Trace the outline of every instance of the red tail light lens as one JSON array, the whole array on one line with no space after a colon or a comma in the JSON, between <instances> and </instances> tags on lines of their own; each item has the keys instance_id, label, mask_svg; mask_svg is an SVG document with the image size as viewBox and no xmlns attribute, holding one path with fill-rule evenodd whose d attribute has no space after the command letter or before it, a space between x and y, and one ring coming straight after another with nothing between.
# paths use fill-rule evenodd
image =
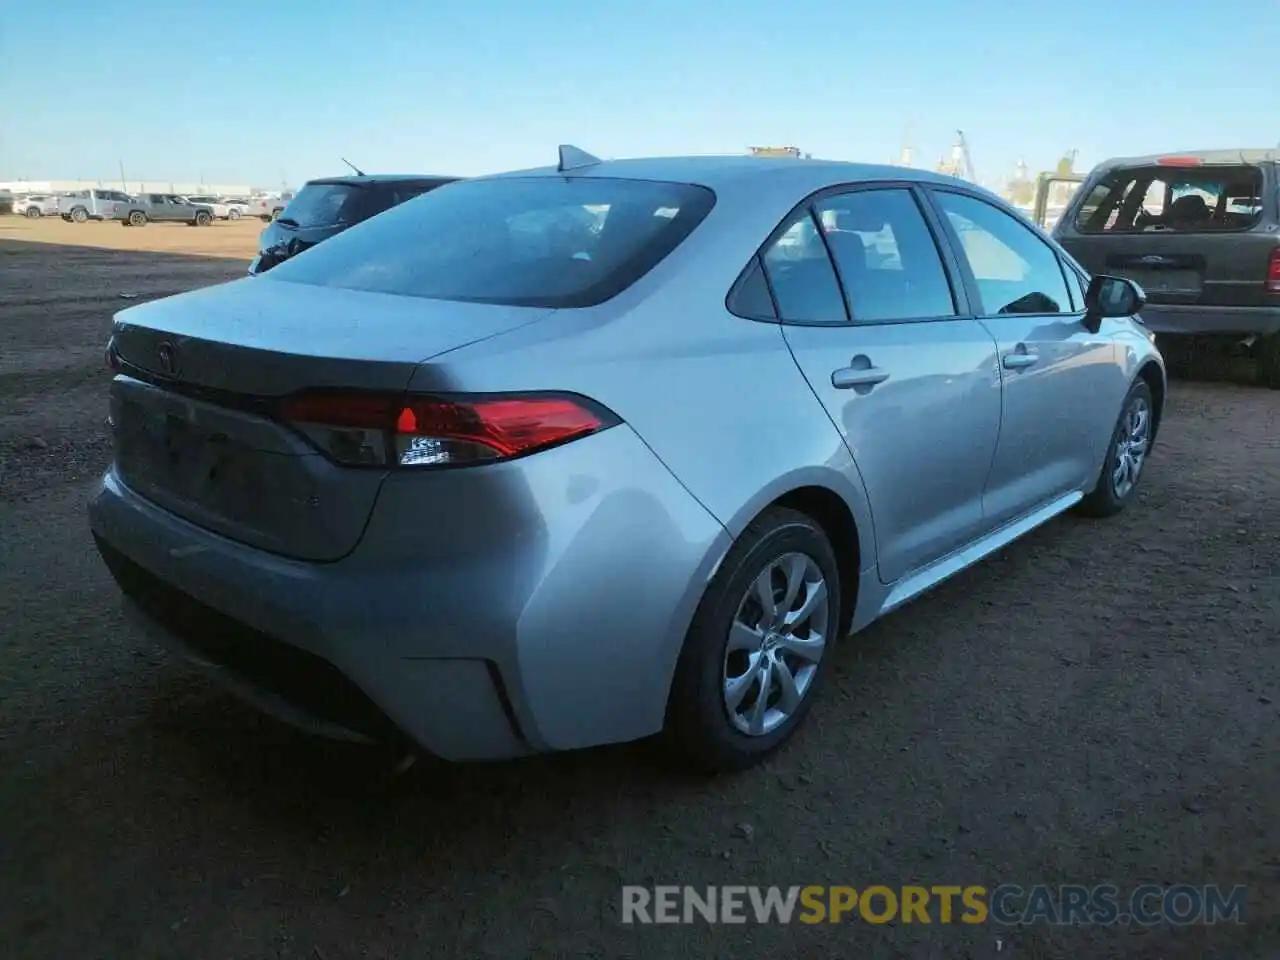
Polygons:
<instances>
[{"instance_id":1,"label":"red tail light lens","mask_svg":"<svg viewBox=\"0 0 1280 960\"><path fill-rule=\"evenodd\" d=\"M1167 156L1159 158L1156 162L1158 166L1177 167L1197 167L1202 165L1202 161L1198 158L1193 156Z\"/></svg>"},{"instance_id":2,"label":"red tail light lens","mask_svg":"<svg viewBox=\"0 0 1280 960\"><path fill-rule=\"evenodd\" d=\"M1280 293L1280 246L1272 250L1269 260L1268 265L1266 285L1268 292L1276 293Z\"/></svg>"},{"instance_id":3,"label":"red tail light lens","mask_svg":"<svg viewBox=\"0 0 1280 960\"><path fill-rule=\"evenodd\" d=\"M347 465L422 467L454 466L498 461L522 456L603 430L620 422L613 414L583 397L561 394L535 394L457 398L433 396L314 392L289 397L280 405L279 416L299 430L335 461Z\"/></svg>"}]
</instances>

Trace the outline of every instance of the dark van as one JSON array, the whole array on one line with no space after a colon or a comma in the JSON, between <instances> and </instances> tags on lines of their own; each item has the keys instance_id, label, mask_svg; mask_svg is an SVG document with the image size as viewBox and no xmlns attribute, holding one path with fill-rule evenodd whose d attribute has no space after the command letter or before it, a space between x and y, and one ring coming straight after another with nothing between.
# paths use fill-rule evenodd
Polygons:
<instances>
[{"instance_id":1,"label":"dark van","mask_svg":"<svg viewBox=\"0 0 1280 960\"><path fill-rule=\"evenodd\" d=\"M1141 285L1149 298L1140 316L1162 338L1229 338L1243 344L1257 356L1261 381L1280 389L1280 150L1220 150L1108 160L1090 173L1055 226L1052 235L1091 273L1127 276Z\"/></svg>"}]
</instances>

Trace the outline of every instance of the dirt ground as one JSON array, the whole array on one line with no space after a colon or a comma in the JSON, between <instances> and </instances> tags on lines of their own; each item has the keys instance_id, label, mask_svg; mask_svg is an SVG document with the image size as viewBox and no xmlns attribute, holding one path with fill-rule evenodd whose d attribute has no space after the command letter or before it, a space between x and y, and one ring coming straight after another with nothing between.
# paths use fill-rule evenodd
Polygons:
<instances>
[{"instance_id":1,"label":"dirt ground","mask_svg":"<svg viewBox=\"0 0 1280 960\"><path fill-rule=\"evenodd\" d=\"M16 958L268 958L623 957L1062 958L1280 957L1280 394L1231 382L1175 382L1167 421L1136 505L1112 522L1062 518L844 644L834 677L803 735L764 769L710 783L665 774L645 744L486 767L422 764L394 780L373 752L308 739L256 715L148 645L119 618L116 592L88 539L83 506L107 457L101 356L112 313L130 302L241 276L245 261L24 242L171 244L189 255L216 241L246 258L253 247L250 226L120 228L17 221L0 228L0 364L0 904L4 956ZM620 884L1021 884L1248 884L1249 922L1208 928L1025 928L902 925L625 927L619 923Z\"/></svg>"},{"instance_id":2,"label":"dirt ground","mask_svg":"<svg viewBox=\"0 0 1280 960\"><path fill-rule=\"evenodd\" d=\"M34 220L15 216L0 217L0 239L36 243L51 243L130 251L142 251L200 255L205 257L252 258L260 235L266 224L258 218L243 218L238 221L217 221L205 228L173 223L150 223L141 228L127 227L118 222L89 222L82 224L69 223L58 217L46 217Z\"/></svg>"}]
</instances>

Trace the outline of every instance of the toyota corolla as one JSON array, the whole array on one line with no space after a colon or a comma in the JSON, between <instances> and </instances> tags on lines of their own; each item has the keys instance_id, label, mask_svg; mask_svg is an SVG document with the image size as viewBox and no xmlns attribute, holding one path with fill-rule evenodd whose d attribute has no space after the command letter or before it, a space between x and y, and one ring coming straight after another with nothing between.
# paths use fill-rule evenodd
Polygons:
<instances>
[{"instance_id":1,"label":"toyota corolla","mask_svg":"<svg viewBox=\"0 0 1280 960\"><path fill-rule=\"evenodd\" d=\"M1089 274L1003 201L967 182L916 170L788 158L686 158L607 161L564 147L558 166L467 180L417 198L345 232L262 275L133 307L117 314L107 353L115 456L89 509L93 536L136 621L255 704L312 731L363 739L398 738L446 760L496 759L664 735L673 750L707 770L742 769L772 753L801 725L848 635L1063 512L1113 516L1132 502L1160 423L1166 387L1163 361L1139 318L1143 292L1129 280Z\"/></svg>"}]
</instances>

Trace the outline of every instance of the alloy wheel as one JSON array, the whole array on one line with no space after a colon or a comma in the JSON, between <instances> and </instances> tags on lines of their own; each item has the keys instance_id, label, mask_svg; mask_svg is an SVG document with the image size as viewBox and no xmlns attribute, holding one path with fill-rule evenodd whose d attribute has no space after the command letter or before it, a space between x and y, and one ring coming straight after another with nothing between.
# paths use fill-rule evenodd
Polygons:
<instances>
[{"instance_id":1,"label":"alloy wheel","mask_svg":"<svg viewBox=\"0 0 1280 960\"><path fill-rule=\"evenodd\" d=\"M770 562L752 582L739 604L727 640L723 672L723 704L735 729L748 736L763 736L775 730L796 712L811 688L826 647L829 599L827 583L817 563L804 553L790 552Z\"/></svg>"},{"instance_id":2,"label":"alloy wheel","mask_svg":"<svg viewBox=\"0 0 1280 960\"><path fill-rule=\"evenodd\" d=\"M1128 496L1136 485L1150 447L1151 429L1151 407L1143 396L1132 397L1121 422L1114 450L1111 479L1113 492L1118 500Z\"/></svg>"}]
</instances>

